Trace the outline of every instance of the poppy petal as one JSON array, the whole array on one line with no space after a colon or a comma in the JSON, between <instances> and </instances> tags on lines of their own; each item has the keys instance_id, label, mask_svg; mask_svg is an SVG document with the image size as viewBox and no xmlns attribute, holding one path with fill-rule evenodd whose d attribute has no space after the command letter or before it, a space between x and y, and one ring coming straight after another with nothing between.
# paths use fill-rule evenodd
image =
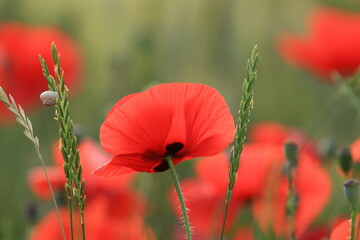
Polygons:
<instances>
[{"instance_id":1,"label":"poppy petal","mask_svg":"<svg viewBox=\"0 0 360 240\"><path fill-rule=\"evenodd\" d=\"M232 141L235 127L233 119L224 99L216 90L203 84L181 83L160 84L143 92L130 97L117 104L108 115L100 129L100 136L102 147L113 155L132 155L133 164L127 161L123 165L134 164L133 169L144 171L143 166L154 166L153 163L139 163L143 161L151 161L154 156L158 156L158 161L167 154L167 147L171 144L178 143L184 147L177 150L177 161L202 156L209 156L214 155L226 148ZM146 172L153 172L149 167ZM135 156L140 157L135 160Z\"/></svg>"},{"instance_id":2,"label":"poppy petal","mask_svg":"<svg viewBox=\"0 0 360 240\"><path fill-rule=\"evenodd\" d=\"M142 160L142 156L137 154L121 154L123 155L118 155L111 159L110 161L96 169L93 173L97 175L111 176L116 175L131 173L138 172L155 172L153 169L158 163L157 159L152 161L146 161Z\"/></svg>"},{"instance_id":3,"label":"poppy petal","mask_svg":"<svg viewBox=\"0 0 360 240\"><path fill-rule=\"evenodd\" d=\"M45 175L42 167L36 167L32 169L31 169L28 174L28 183L33 193L40 198L44 200L50 199L51 195L50 189ZM54 191L61 190L63 190L66 180L63 169L62 168L54 167L46 167L46 169L49 179L51 185Z\"/></svg>"}]
</instances>

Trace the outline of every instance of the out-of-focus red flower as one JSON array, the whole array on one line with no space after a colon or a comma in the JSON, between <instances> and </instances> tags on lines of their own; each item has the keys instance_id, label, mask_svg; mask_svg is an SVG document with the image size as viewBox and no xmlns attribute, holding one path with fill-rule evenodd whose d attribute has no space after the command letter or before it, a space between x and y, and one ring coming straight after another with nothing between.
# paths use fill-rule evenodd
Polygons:
<instances>
[{"instance_id":1,"label":"out-of-focus red flower","mask_svg":"<svg viewBox=\"0 0 360 240\"><path fill-rule=\"evenodd\" d=\"M30 188L36 196L43 200L52 198L51 197L51 193L45 175L44 171L42 167L36 167L31 169L28 173L28 183L30 187ZM63 168L59 167L55 166L57 167L47 167L46 170L52 187L55 191L58 190L64 190L64 185L66 181L66 180Z\"/></svg>"},{"instance_id":2,"label":"out-of-focus red flower","mask_svg":"<svg viewBox=\"0 0 360 240\"><path fill-rule=\"evenodd\" d=\"M80 157L83 168L83 176L85 179L85 193L87 196L87 202L85 212L86 238L90 240L97 240L101 239L114 240L120 239L139 240L151 240L156 239L149 226L145 225L144 218L146 205L144 198L129 188L133 175L128 175L118 176L110 179L90 174L99 164L103 164L108 160L109 156L95 143L90 139L84 138L79 144ZM34 228L31 235L30 240L37 240L50 239L62 239L59 223L55 211L53 211L44 216ZM62 165L63 161L58 141L53 148L55 166L47 169L50 181L55 191L64 191L64 187L65 179ZM44 199L50 198L50 193L42 168L34 168L29 175L29 182L32 189L37 196ZM70 239L69 232L69 210L62 208L60 211L68 239ZM80 236L81 232L79 214L80 213L74 212L75 236Z\"/></svg>"},{"instance_id":3,"label":"out-of-focus red flower","mask_svg":"<svg viewBox=\"0 0 360 240\"><path fill-rule=\"evenodd\" d=\"M360 162L360 138L357 139L351 144L350 149L353 161L356 162Z\"/></svg>"},{"instance_id":4,"label":"out-of-focus red flower","mask_svg":"<svg viewBox=\"0 0 360 240\"><path fill-rule=\"evenodd\" d=\"M282 171L285 161L283 144L290 139L296 141L299 145L299 163L295 175L295 190L299 200L296 212L296 232L299 236L306 231L308 227L325 205L330 195L330 180L325 171L321 168L314 146L306 142L303 135L296 131L274 123L257 124L250 133L250 142L245 145L241 156L237 179L234 189L229 212L228 226L232 226L241 206L245 203L251 203L255 219L266 234L269 229L273 229L277 236L285 236L288 232L287 216L285 212L288 193L288 180ZM223 153L216 156L201 159L196 162L195 167L197 178L187 179L182 182L182 187L187 204L190 210L189 217L198 239L207 239L211 236L218 234L219 226L222 215L227 184L229 163L229 157ZM176 210L175 194L173 192L172 205Z\"/></svg>"},{"instance_id":5,"label":"out-of-focus red flower","mask_svg":"<svg viewBox=\"0 0 360 240\"><path fill-rule=\"evenodd\" d=\"M290 140L294 142L299 146L301 146L301 150L306 152L311 155L315 156L319 156L319 153L314 143L309 139L307 139L305 135L300 131L296 129L288 128L284 126L277 123L258 123L251 129L250 134L250 138L252 143L262 144L267 145L273 145L277 146L282 145L287 141Z\"/></svg>"},{"instance_id":6,"label":"out-of-focus red flower","mask_svg":"<svg viewBox=\"0 0 360 240\"><path fill-rule=\"evenodd\" d=\"M250 228L244 228L246 229L242 229L238 230L234 238L232 239L235 240L252 240L254 239L253 234L253 230Z\"/></svg>"},{"instance_id":7,"label":"out-of-focus red flower","mask_svg":"<svg viewBox=\"0 0 360 240\"><path fill-rule=\"evenodd\" d=\"M14 97L17 103L21 105L26 111L40 105L39 95L44 91L48 89L46 81L43 76L41 66L39 60L39 54L42 55L49 65L50 71L53 71L52 67L51 43L54 41L62 58L62 66L65 72L65 82L70 90L70 94L77 90L81 68L81 59L79 49L75 41L63 32L53 27L35 27L17 23L8 23L0 25L0 86ZM1 103L0 108L1 121L6 121L13 118L7 109Z\"/></svg>"},{"instance_id":8,"label":"out-of-focus red flower","mask_svg":"<svg viewBox=\"0 0 360 240\"><path fill-rule=\"evenodd\" d=\"M86 182L85 187L85 192L90 200L90 196L101 193L109 193L114 194L123 191L123 189L129 187L130 181L133 177L132 175L128 175L118 176L111 179L91 174L96 168L98 166L107 162L110 156L105 152L92 140L88 138L84 138L79 144L80 157L83 170L82 172ZM59 142L56 142L53 146L53 151L55 166L53 167L47 167L47 171L49 176L50 181L54 190L64 191L65 177L63 166L64 162L59 147ZM28 175L28 181L31 189L40 199L49 199L51 195L42 167L36 167L31 170Z\"/></svg>"},{"instance_id":9,"label":"out-of-focus red flower","mask_svg":"<svg viewBox=\"0 0 360 240\"><path fill-rule=\"evenodd\" d=\"M299 238L299 240L317 240L328 239L328 238L330 234L330 227L325 225L323 226L319 226L309 230L303 233Z\"/></svg>"},{"instance_id":10,"label":"out-of-focus red flower","mask_svg":"<svg viewBox=\"0 0 360 240\"><path fill-rule=\"evenodd\" d=\"M317 9L312 12L309 21L309 32L303 36L298 36L290 34L284 35L280 38L278 44L280 53L289 63L306 69L321 77L325 81L332 82L331 77L332 73L337 72L344 76L350 76L358 70L360 65L360 46L358 43L360 40L360 14L352 14L330 9Z\"/></svg>"},{"instance_id":11,"label":"out-of-focus red flower","mask_svg":"<svg viewBox=\"0 0 360 240\"><path fill-rule=\"evenodd\" d=\"M140 197L130 191L126 191L116 196L110 197L102 195L95 197L92 201L87 204L85 214L85 221L86 225L85 229L86 235L86 239L93 240L105 239L110 240L126 239L133 240L154 240L155 238L151 229L144 224L143 217L144 212L143 203ZM45 240L50 238L56 240L61 240L62 238L61 232L57 216L55 211L51 211L35 226L30 236L30 240ZM61 208L60 213L66 231L67 239L70 239L70 235L69 231L70 227L69 218L69 212L66 208ZM73 213L74 221L74 235L80 237L80 230L78 213Z\"/></svg>"},{"instance_id":12,"label":"out-of-focus red flower","mask_svg":"<svg viewBox=\"0 0 360 240\"><path fill-rule=\"evenodd\" d=\"M350 239L350 230L351 226L350 223L350 219L347 219L337 224L333 229L330 235L330 239L328 240L346 240ZM356 220L356 226L355 230L356 232L359 225L360 215L357 215ZM360 233L359 235L356 240L360 240Z\"/></svg>"},{"instance_id":13,"label":"out-of-focus red flower","mask_svg":"<svg viewBox=\"0 0 360 240\"><path fill-rule=\"evenodd\" d=\"M212 157L199 159L195 164L195 169L198 177L196 178L183 180L181 185L187 206L190 210L188 213L190 222L195 234L193 237L198 240L209 239L220 234L223 215L225 207L225 201L228 179L229 158L227 154L221 153ZM241 204L239 200L232 199L228 213L227 226L228 227L233 223ZM174 189L171 193L171 201L172 209L181 217L181 212L178 206L178 202L177 195Z\"/></svg>"},{"instance_id":14,"label":"out-of-focus red flower","mask_svg":"<svg viewBox=\"0 0 360 240\"><path fill-rule=\"evenodd\" d=\"M100 130L100 139L103 148L114 156L111 161L99 168L95 173L103 175L115 175L130 172L162 172L169 168L164 156L171 155L174 164L200 156L213 156L225 149L233 141L234 133L234 124L233 119L224 99L216 90L203 84L181 83L169 83L155 86L143 92L127 96L118 102L108 114Z\"/></svg>"},{"instance_id":15,"label":"out-of-focus red flower","mask_svg":"<svg viewBox=\"0 0 360 240\"><path fill-rule=\"evenodd\" d=\"M62 234L58 219L57 214L55 210L53 210L41 219L41 220L34 228L29 238L31 240L42 240L49 239L50 235L52 240L63 240ZM65 234L67 239L70 239L70 229L69 210L63 207L59 209L59 210L64 228ZM73 222L77 223L81 220L78 218L78 214L73 214ZM79 230L79 226L75 224L74 228L77 233Z\"/></svg>"},{"instance_id":16,"label":"out-of-focus red flower","mask_svg":"<svg viewBox=\"0 0 360 240\"><path fill-rule=\"evenodd\" d=\"M256 142L256 140L244 148L244 152L241 158L241 162L239 171L243 170L244 178L247 176L254 179L254 175L258 175L258 170L256 166L261 166L259 177L264 179L260 181L262 184L261 192L259 196L253 199L253 212L255 217L264 231L270 228L279 236L286 236L288 233L288 223L286 215L286 203L288 195L288 181L282 170L285 162L283 143L273 144L275 142L267 141L271 143L267 145L264 141ZM320 162L314 154L311 154L312 151L307 150L306 145L299 145L298 165L295 171L295 190L298 197L298 203L295 216L295 228L298 235L302 234L320 212L327 202L330 195L331 187L331 182L325 170L320 166ZM241 169L245 165L247 161L253 161L253 169ZM261 133L261 129L265 125L259 125L260 129L255 130L255 132ZM280 135L284 133L282 129L278 127ZM294 139L289 133L288 139ZM261 154L266 151L268 154ZM265 131L266 135L269 132ZM265 176L260 175L265 174Z\"/></svg>"},{"instance_id":17,"label":"out-of-focus red flower","mask_svg":"<svg viewBox=\"0 0 360 240\"><path fill-rule=\"evenodd\" d=\"M298 239L301 240L323 240L327 239L330 234L330 228L327 226L320 226L315 228L314 228L307 231L301 235ZM234 240L254 240L253 231L251 228L246 228L244 229L240 229L237 233L233 239Z\"/></svg>"}]
</instances>

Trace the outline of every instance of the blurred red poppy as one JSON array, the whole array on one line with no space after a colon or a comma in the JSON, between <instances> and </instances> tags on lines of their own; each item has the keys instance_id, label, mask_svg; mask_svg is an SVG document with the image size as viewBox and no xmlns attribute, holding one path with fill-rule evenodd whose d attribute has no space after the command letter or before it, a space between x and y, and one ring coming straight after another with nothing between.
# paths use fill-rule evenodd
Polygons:
<instances>
[{"instance_id":1,"label":"blurred red poppy","mask_svg":"<svg viewBox=\"0 0 360 240\"><path fill-rule=\"evenodd\" d=\"M158 85L140 93L129 95L118 102L108 114L100 130L100 139L103 148L114 156L108 163L100 167L95 173L110 176L130 172L162 172L169 168L167 161L163 158L170 154L174 164L200 156L213 156L225 149L233 140L235 130L233 119L224 99L216 90L203 84L181 83L170 83Z\"/></svg>"},{"instance_id":2,"label":"blurred red poppy","mask_svg":"<svg viewBox=\"0 0 360 240\"><path fill-rule=\"evenodd\" d=\"M307 231L301 235L298 239L301 240L323 240L327 239L330 234L330 228L327 226L320 226L315 228L314 228ZM254 238L253 230L251 228L246 228L238 230L233 240L253 240Z\"/></svg>"},{"instance_id":3,"label":"blurred red poppy","mask_svg":"<svg viewBox=\"0 0 360 240\"><path fill-rule=\"evenodd\" d=\"M255 218L264 232L272 228L278 237L286 235L288 228L285 210L288 194L287 179L282 171L285 161L283 145L287 140L291 139L299 144L299 164L295 176L295 187L299 200L296 213L296 232L300 236L319 213L327 202L330 194L330 181L325 171L321 167L317 156L315 147L310 143L305 141L304 136L298 131L273 123L263 123L255 126L250 133L250 142L245 145L240 161L240 165L237 176L237 181L233 190L233 197L231 201L227 228L233 226L240 209L246 202L251 204ZM208 239L219 234L219 227L221 223L222 212L224 207L224 200L227 187L229 160L227 154L222 153L215 156L198 160L195 165L196 178L182 180L182 187L187 204L190 210L189 217L198 239ZM173 209L178 212L175 192L171 197Z\"/></svg>"},{"instance_id":4,"label":"blurred red poppy","mask_svg":"<svg viewBox=\"0 0 360 240\"><path fill-rule=\"evenodd\" d=\"M81 67L81 59L79 49L75 41L63 32L53 27L35 27L17 23L8 23L0 25L0 86L14 97L17 103L21 105L26 111L40 105L39 95L44 91L48 89L46 81L43 76L41 66L39 60L39 54L42 55L49 65L50 71L53 71L51 64L52 62L51 43L55 41L62 58L62 66L65 71L65 82L70 89L70 93L77 91ZM0 108L0 122L4 121L8 121L13 118L7 109L1 103Z\"/></svg>"},{"instance_id":5,"label":"blurred red poppy","mask_svg":"<svg viewBox=\"0 0 360 240\"><path fill-rule=\"evenodd\" d=\"M146 203L142 196L133 191L130 186L133 175L128 175L118 176L111 179L100 176L95 176L91 174L95 167L106 162L109 157L95 142L90 139L86 138L79 142L80 157L83 168L83 176L86 182L85 187L85 193L87 196L87 201L85 213L86 231L86 237L90 240L106 239L108 240L123 239L136 240L155 239L153 234L150 228L144 224L144 219ZM52 239L62 239L59 223L55 211L52 211L44 216L34 228L31 235L30 240L39 240L48 239L50 234ZM64 187L65 179L63 169L63 160L59 146L59 142L55 142L53 149L54 159L56 166L46 168L52 185L55 191L60 191L64 192ZM29 183L34 193L39 197L43 199L50 199L50 193L42 168L37 167L31 170L28 177ZM62 207L60 211L66 232L67 238L70 239L69 232L69 210ZM80 221L78 213L74 213L75 234L80 236Z\"/></svg>"},{"instance_id":6,"label":"blurred red poppy","mask_svg":"<svg viewBox=\"0 0 360 240\"><path fill-rule=\"evenodd\" d=\"M333 229L330 235L330 239L328 240L349 240L350 238L350 230L351 228L350 223L350 219L347 219L337 224ZM359 225L359 221L360 215L357 215L356 220L356 230L354 231L358 231L357 229ZM360 240L360 233L357 238L354 240Z\"/></svg>"},{"instance_id":7,"label":"blurred red poppy","mask_svg":"<svg viewBox=\"0 0 360 240\"><path fill-rule=\"evenodd\" d=\"M85 187L85 192L88 197L88 201L94 195L101 193L110 193L112 194L123 191L124 188L130 187L132 175L117 176L116 178L110 179L104 177L91 174L96 168L98 166L107 162L110 156L105 152L93 140L86 138L79 142L80 157L82 164L83 170L82 172L86 182ZM53 146L53 151L55 166L46 168L53 188L56 191L64 191L65 177L63 167L64 162L59 147L59 142L56 142ZM42 167L36 167L29 171L28 178L28 182L35 195L42 199L49 199L51 195Z\"/></svg>"},{"instance_id":8,"label":"blurred red poppy","mask_svg":"<svg viewBox=\"0 0 360 240\"><path fill-rule=\"evenodd\" d=\"M155 238L153 233L149 226L145 226L143 219L144 210L142 202L138 195L130 191L127 191L112 197L103 195L99 195L93 198L92 201L87 204L85 213L86 233L86 239L91 240L97 240L101 239L112 240L124 239L135 240L154 240ZM53 210L41 219L33 229L29 239L32 240L48 240L50 235L52 240L63 240L60 229L56 212ZM69 211L65 208L61 208L60 212L67 238L70 239L70 235L69 231L70 227L69 218ZM78 214L74 213L74 236L80 236L80 230Z\"/></svg>"},{"instance_id":9,"label":"blurred red poppy","mask_svg":"<svg viewBox=\"0 0 360 240\"><path fill-rule=\"evenodd\" d=\"M253 212L255 217L263 230L273 229L277 236L287 236L288 232L288 223L286 215L286 202L288 195L288 181L283 171L285 160L283 145L287 138L282 141L266 141L261 141L257 142L256 139L245 147L240 162L239 176L241 176L241 170L245 180L247 176L251 179L258 175L258 178L262 178L260 195L253 198ZM331 182L326 172L321 166L316 154L313 154L313 148L303 143L306 142L300 138L296 139L297 134L293 137L290 133L287 139L295 139L296 142L304 144L299 145L298 165L295 171L294 179L295 189L298 200L295 217L295 231L297 235L301 235L320 212L326 204L331 192ZM279 126L272 124L268 126L264 125L259 125L253 132L260 134L262 128L268 129L270 128L282 130L278 133L284 137L284 129ZM247 161L252 161L252 168L244 169L242 167L247 166ZM263 131L269 136L267 131ZM276 131L272 132L275 136ZM258 136L257 139L263 139ZM289 133L294 131L288 130Z\"/></svg>"},{"instance_id":10,"label":"blurred red poppy","mask_svg":"<svg viewBox=\"0 0 360 240\"><path fill-rule=\"evenodd\" d=\"M360 162L360 138L357 139L351 144L350 149L353 161L356 162Z\"/></svg>"},{"instance_id":11,"label":"blurred red poppy","mask_svg":"<svg viewBox=\"0 0 360 240\"><path fill-rule=\"evenodd\" d=\"M315 240L328 239L328 238L330 234L330 229L332 229L328 226L324 225L325 226L319 226L311 229L303 233L299 238L299 240Z\"/></svg>"},{"instance_id":12,"label":"blurred red poppy","mask_svg":"<svg viewBox=\"0 0 360 240\"><path fill-rule=\"evenodd\" d=\"M360 14L352 14L330 9L317 9L312 12L309 21L309 32L304 36L298 36L291 34L286 34L281 37L278 42L279 50L282 55L289 63L306 69L321 77L321 79L330 82L334 81L330 78L335 71L346 77L353 75L359 69L360 63L360 46L358 43L360 40Z\"/></svg>"},{"instance_id":13,"label":"blurred red poppy","mask_svg":"<svg viewBox=\"0 0 360 240\"><path fill-rule=\"evenodd\" d=\"M242 229L238 230L234 238L232 239L235 240L252 240L254 239L253 234L253 230L250 228L244 228L246 229Z\"/></svg>"},{"instance_id":14,"label":"blurred red poppy","mask_svg":"<svg viewBox=\"0 0 360 240\"><path fill-rule=\"evenodd\" d=\"M39 223L35 226L31 233L29 237L30 240L42 240L49 239L50 235L52 240L63 240L62 233L60 227L59 222L56 211L53 210L41 219ZM69 210L62 206L59 210L62 221L64 228L65 234L67 239L70 239L70 229ZM78 214L73 214L73 221L79 223ZM74 228L76 232L80 231L77 224Z\"/></svg>"}]
</instances>

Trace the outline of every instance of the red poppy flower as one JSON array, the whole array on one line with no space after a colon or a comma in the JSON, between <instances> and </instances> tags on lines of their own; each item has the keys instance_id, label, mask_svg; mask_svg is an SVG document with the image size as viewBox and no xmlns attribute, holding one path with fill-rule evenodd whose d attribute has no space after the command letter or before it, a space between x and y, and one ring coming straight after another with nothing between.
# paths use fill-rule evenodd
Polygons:
<instances>
[{"instance_id":1,"label":"red poppy flower","mask_svg":"<svg viewBox=\"0 0 360 240\"><path fill-rule=\"evenodd\" d=\"M298 239L301 240L317 240L328 239L329 234L329 227L325 226L320 226L306 232L299 237ZM233 240L253 240L254 238L253 230L250 228L244 228L239 230L238 230Z\"/></svg>"},{"instance_id":2,"label":"red poppy flower","mask_svg":"<svg viewBox=\"0 0 360 240\"><path fill-rule=\"evenodd\" d=\"M297 234L302 234L324 207L330 195L330 181L326 172L317 164L307 156L301 156L295 175L295 187L298 198L298 204L295 215L295 228ZM260 224L263 229L268 229L269 226L272 226L276 234L286 236L288 232L288 224L285 211L286 202L288 195L288 183L284 176L277 181L277 189L270 193L264 193L264 196L254 202L254 213ZM281 175L279 165L275 171L278 171L279 176Z\"/></svg>"},{"instance_id":3,"label":"red poppy flower","mask_svg":"<svg viewBox=\"0 0 360 240\"><path fill-rule=\"evenodd\" d=\"M36 167L31 169L28 173L28 183L32 191L37 197L41 199L46 200L51 198L51 193L42 167ZM48 174L51 185L54 191L60 190L60 191L64 190L64 185L66 181L66 180L63 168L59 167L46 167L47 174Z\"/></svg>"},{"instance_id":4,"label":"red poppy flower","mask_svg":"<svg viewBox=\"0 0 360 240\"><path fill-rule=\"evenodd\" d=\"M265 232L269 227L273 229L277 236L287 236L288 227L285 209L286 209L286 200L288 196L288 181L282 171L285 160L282 143L274 144L274 142L266 143L263 141L257 142L255 141L245 147L243 153L239 170L248 176L254 175L258 176L258 169L262 169L258 178L262 179L262 190L260 195L253 199L253 212L261 227ZM295 172L295 190L299 200L295 215L296 229L296 233L299 235L303 233L312 221L320 212L325 205L330 195L331 183L326 171L320 166L320 162L314 154L305 147L299 145L299 162ZM247 166L247 161L252 161L251 169L243 169L243 166ZM284 131L282 129L279 133L283 136ZM269 136L266 130L265 133ZM291 140L291 135L288 136Z\"/></svg>"},{"instance_id":5,"label":"red poppy flower","mask_svg":"<svg viewBox=\"0 0 360 240\"><path fill-rule=\"evenodd\" d=\"M311 155L315 156L319 156L318 150L313 142L309 139L307 139L305 135L300 131L296 129L288 128L280 124L276 123L267 122L265 123L259 123L254 126L250 131L250 138L252 143L257 143L257 144L282 146L285 142L290 140L294 142L299 146L301 146L301 151L305 151Z\"/></svg>"},{"instance_id":6,"label":"red poppy flower","mask_svg":"<svg viewBox=\"0 0 360 240\"><path fill-rule=\"evenodd\" d=\"M358 43L360 40L360 15L347 13L329 9L318 9L312 12L309 22L309 33L302 37L289 34L282 36L278 42L279 50L283 57L290 63L308 70L323 78L327 81L331 82L331 76L335 71L344 76L351 76L359 69L360 63L360 46Z\"/></svg>"},{"instance_id":7,"label":"red poppy flower","mask_svg":"<svg viewBox=\"0 0 360 240\"><path fill-rule=\"evenodd\" d=\"M133 176L129 175L120 176L110 179L104 177L91 174L96 168L98 166L107 162L110 156L105 152L92 140L88 138L84 138L79 144L80 157L82 164L83 171L82 172L86 182L85 187L85 192L87 196L103 193L114 193L123 191L123 189L129 187ZM54 190L64 191L65 180L66 181L63 168L63 163L64 163L61 152L59 148L59 142L56 142L53 146L53 153L55 165L54 167L47 167L47 170L51 184ZM31 188L35 195L42 199L49 199L51 195L42 167L36 167L31 170L28 175L28 181Z\"/></svg>"},{"instance_id":8,"label":"red poppy flower","mask_svg":"<svg viewBox=\"0 0 360 240\"><path fill-rule=\"evenodd\" d=\"M323 226L319 226L314 228L307 231L299 237L299 240L315 240L328 239L328 238L330 234L330 227L325 225Z\"/></svg>"},{"instance_id":9,"label":"red poppy flower","mask_svg":"<svg viewBox=\"0 0 360 240\"><path fill-rule=\"evenodd\" d=\"M9 23L0 25L0 85L6 92L10 93L21 106L26 110L42 104L38 97L42 92L48 89L46 81L43 76L41 66L39 60L40 53L48 63L52 63L51 47L51 43L55 41L62 58L62 66L66 73L66 83L72 94L76 89L78 84L80 69L80 54L77 44L69 36L57 29L52 27L33 27L18 23ZM0 109L1 121L12 119L11 115L7 109L1 104ZM49 65L51 72L53 70Z\"/></svg>"},{"instance_id":10,"label":"red poppy flower","mask_svg":"<svg viewBox=\"0 0 360 240\"><path fill-rule=\"evenodd\" d=\"M144 224L143 216L144 212L143 202L141 200L138 195L130 191L127 191L115 196L98 195L87 204L85 214L85 219L86 225L85 229L86 233L86 238L89 240L97 240L101 239L112 240L122 239L137 240L154 240L155 238L150 227ZM53 240L62 239L61 231L59 225L58 219L55 211L53 210L39 221L39 222L34 228L30 236L30 240L42 240L49 239L49 235ZM69 211L61 207L60 212L67 238L70 239L70 235L69 231L70 227L69 218ZM80 238L79 213L73 213L74 231L75 239Z\"/></svg>"},{"instance_id":11,"label":"red poppy flower","mask_svg":"<svg viewBox=\"0 0 360 240\"><path fill-rule=\"evenodd\" d=\"M250 228L246 228L238 230L233 240L252 240L254 239L253 234L253 230Z\"/></svg>"},{"instance_id":12,"label":"red poppy flower","mask_svg":"<svg viewBox=\"0 0 360 240\"><path fill-rule=\"evenodd\" d=\"M350 149L352 156L354 162L360 162L360 138L357 139L351 144Z\"/></svg>"},{"instance_id":13,"label":"red poppy flower","mask_svg":"<svg viewBox=\"0 0 360 240\"><path fill-rule=\"evenodd\" d=\"M110 111L100 129L100 138L102 147L114 156L109 162L98 169L96 174L113 175L129 172L162 172L169 168L164 156L171 155L174 164L200 156L213 156L225 149L233 140L235 130L233 119L224 99L216 90L206 85L187 83L170 83L158 85L140 93L129 95L118 102Z\"/></svg>"},{"instance_id":14,"label":"red poppy flower","mask_svg":"<svg viewBox=\"0 0 360 240\"><path fill-rule=\"evenodd\" d=\"M56 211L53 210L41 219L39 223L35 227L30 235L29 240L42 240L49 239L50 235L52 240L63 240L62 233L60 227L59 222ZM69 210L63 207L59 209L61 218L63 223L65 234L67 239L70 239L70 229ZM81 220L78 218L78 214L73 214L73 223L77 223ZM77 233L79 230L79 226L77 224L74 226Z\"/></svg>"},{"instance_id":15,"label":"red poppy flower","mask_svg":"<svg viewBox=\"0 0 360 240\"><path fill-rule=\"evenodd\" d=\"M331 233L330 238L329 240L346 240L350 239L350 219L348 219L341 222L334 227ZM357 226L359 226L359 221L360 215L357 215L356 220L356 232L357 230ZM358 237L356 240L360 240L360 233Z\"/></svg>"}]
</instances>

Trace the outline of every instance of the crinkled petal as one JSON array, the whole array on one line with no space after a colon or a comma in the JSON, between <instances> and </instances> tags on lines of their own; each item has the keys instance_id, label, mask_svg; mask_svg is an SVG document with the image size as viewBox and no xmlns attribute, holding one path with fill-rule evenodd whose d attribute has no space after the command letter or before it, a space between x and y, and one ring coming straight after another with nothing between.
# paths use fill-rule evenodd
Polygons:
<instances>
[{"instance_id":1,"label":"crinkled petal","mask_svg":"<svg viewBox=\"0 0 360 240\"><path fill-rule=\"evenodd\" d=\"M125 155L132 156L133 163L128 162L121 164L139 171L152 171L148 167L155 163L140 163L144 161L151 161L155 155L159 163L167 153L167 145L175 143L180 143L185 146L174 153L178 163L179 159L183 160L200 156L211 156L220 152L232 142L235 128L231 114L222 96L214 89L206 85L186 83L174 83L158 85L131 97L118 104L111 110L100 129L100 137L103 148L113 155ZM114 162L107 166L114 166ZM116 166L120 163L116 160Z\"/></svg>"},{"instance_id":2,"label":"crinkled petal","mask_svg":"<svg viewBox=\"0 0 360 240\"><path fill-rule=\"evenodd\" d=\"M111 176L130 173L139 172L155 172L153 169L155 166L160 164L157 158L151 161L147 160L143 160L142 155L136 154L121 154L123 155L118 155L111 159L111 160L94 171L94 174L98 175Z\"/></svg>"}]
</instances>

